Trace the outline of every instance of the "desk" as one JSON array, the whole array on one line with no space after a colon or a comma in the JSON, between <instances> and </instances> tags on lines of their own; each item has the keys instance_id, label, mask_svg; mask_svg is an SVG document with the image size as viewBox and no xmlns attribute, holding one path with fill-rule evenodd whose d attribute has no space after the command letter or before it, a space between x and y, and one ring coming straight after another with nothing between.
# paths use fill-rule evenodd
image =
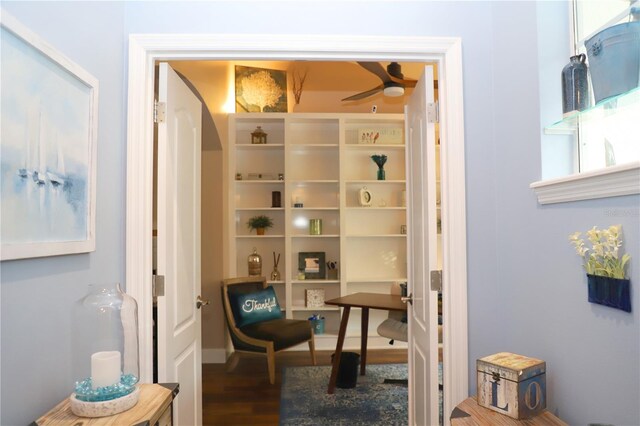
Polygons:
<instances>
[{"instance_id":1,"label":"desk","mask_svg":"<svg viewBox=\"0 0 640 426\"><path fill-rule=\"evenodd\" d=\"M452 412L450 419L452 426L569 426L564 422L550 412L546 410L534 417L521 420L517 420L484 407L478 405L475 396L468 398L459 404Z\"/></svg>"},{"instance_id":2,"label":"desk","mask_svg":"<svg viewBox=\"0 0 640 426\"><path fill-rule=\"evenodd\" d=\"M328 389L328 394L333 394L335 389L339 365L348 321L351 307L357 307L362 308L361 333L360 375L365 375L366 369L366 357L368 333L368 329L369 309L376 309L406 312L407 308L406 303L401 302L401 296L388 294L362 293L355 293L350 295L337 298L325 301L325 304L339 306L344 308L339 331L335 354L333 358L331 374Z\"/></svg>"}]
</instances>

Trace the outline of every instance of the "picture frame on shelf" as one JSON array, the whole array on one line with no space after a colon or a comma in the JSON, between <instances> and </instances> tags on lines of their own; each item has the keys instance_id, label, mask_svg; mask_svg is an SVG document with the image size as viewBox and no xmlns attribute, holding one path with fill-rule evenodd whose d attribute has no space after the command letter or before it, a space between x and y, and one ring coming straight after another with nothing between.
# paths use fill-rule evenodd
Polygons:
<instances>
[{"instance_id":1,"label":"picture frame on shelf","mask_svg":"<svg viewBox=\"0 0 640 426\"><path fill-rule=\"evenodd\" d=\"M305 279L325 279L326 275L325 252L299 252L298 257L298 270L304 271Z\"/></svg>"},{"instance_id":2,"label":"picture frame on shelf","mask_svg":"<svg viewBox=\"0 0 640 426\"><path fill-rule=\"evenodd\" d=\"M398 127L399 128L366 128L358 129L358 144L388 144L390 145L395 144L404 144L403 129Z\"/></svg>"},{"instance_id":3,"label":"picture frame on shelf","mask_svg":"<svg viewBox=\"0 0 640 426\"><path fill-rule=\"evenodd\" d=\"M321 288L316 288L312 289L305 289L305 307L311 308L314 307L321 307L325 306L325 290Z\"/></svg>"}]
</instances>

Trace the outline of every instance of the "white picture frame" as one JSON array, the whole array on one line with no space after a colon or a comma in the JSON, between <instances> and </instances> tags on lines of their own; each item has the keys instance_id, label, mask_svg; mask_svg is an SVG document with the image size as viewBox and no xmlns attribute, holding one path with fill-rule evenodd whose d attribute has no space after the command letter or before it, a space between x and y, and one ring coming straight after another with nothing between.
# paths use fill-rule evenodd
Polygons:
<instances>
[{"instance_id":1,"label":"white picture frame","mask_svg":"<svg viewBox=\"0 0 640 426\"><path fill-rule=\"evenodd\" d=\"M96 176L98 102L98 80L4 11L0 19L2 60L1 69L1 114L2 126L0 143L2 216L0 261L90 252L95 250Z\"/></svg>"}]
</instances>

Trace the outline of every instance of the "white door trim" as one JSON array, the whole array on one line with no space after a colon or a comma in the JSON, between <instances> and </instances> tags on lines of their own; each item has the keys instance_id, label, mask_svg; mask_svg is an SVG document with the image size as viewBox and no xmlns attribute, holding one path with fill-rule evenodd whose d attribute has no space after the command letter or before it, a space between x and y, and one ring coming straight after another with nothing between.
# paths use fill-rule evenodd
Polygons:
<instances>
[{"instance_id":1,"label":"white door trim","mask_svg":"<svg viewBox=\"0 0 640 426\"><path fill-rule=\"evenodd\" d=\"M441 156L443 256L443 310L445 326L443 340L445 413L468 396L467 287L465 177L462 59L460 38L357 36L234 34L132 34L129 38L126 221L126 291L138 301L139 314L141 382L151 382L153 368L151 272L152 266L153 103L154 61L181 59L223 60L246 59L256 60L393 61L437 62L439 81Z\"/></svg>"}]
</instances>

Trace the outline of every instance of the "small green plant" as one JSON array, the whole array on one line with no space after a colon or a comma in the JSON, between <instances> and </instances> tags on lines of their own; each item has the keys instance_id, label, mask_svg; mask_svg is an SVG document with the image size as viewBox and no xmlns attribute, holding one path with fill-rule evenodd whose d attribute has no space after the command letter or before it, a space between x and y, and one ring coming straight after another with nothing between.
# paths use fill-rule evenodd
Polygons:
<instances>
[{"instance_id":1,"label":"small green plant","mask_svg":"<svg viewBox=\"0 0 640 426\"><path fill-rule=\"evenodd\" d=\"M247 222L248 229L264 229L269 228L273 226L273 220L269 217L264 215L252 216Z\"/></svg>"},{"instance_id":2,"label":"small green plant","mask_svg":"<svg viewBox=\"0 0 640 426\"><path fill-rule=\"evenodd\" d=\"M622 238L622 232L621 225L612 225L608 229L598 230L595 226L590 230L586 232L587 239L591 244L592 248L587 248L583 239L580 238L581 234L579 231L569 236L569 240L574 247L578 255L584 259L584 266L587 274L623 279L625 278L625 269L626 265L630 259L630 254L621 254Z\"/></svg>"}]
</instances>

